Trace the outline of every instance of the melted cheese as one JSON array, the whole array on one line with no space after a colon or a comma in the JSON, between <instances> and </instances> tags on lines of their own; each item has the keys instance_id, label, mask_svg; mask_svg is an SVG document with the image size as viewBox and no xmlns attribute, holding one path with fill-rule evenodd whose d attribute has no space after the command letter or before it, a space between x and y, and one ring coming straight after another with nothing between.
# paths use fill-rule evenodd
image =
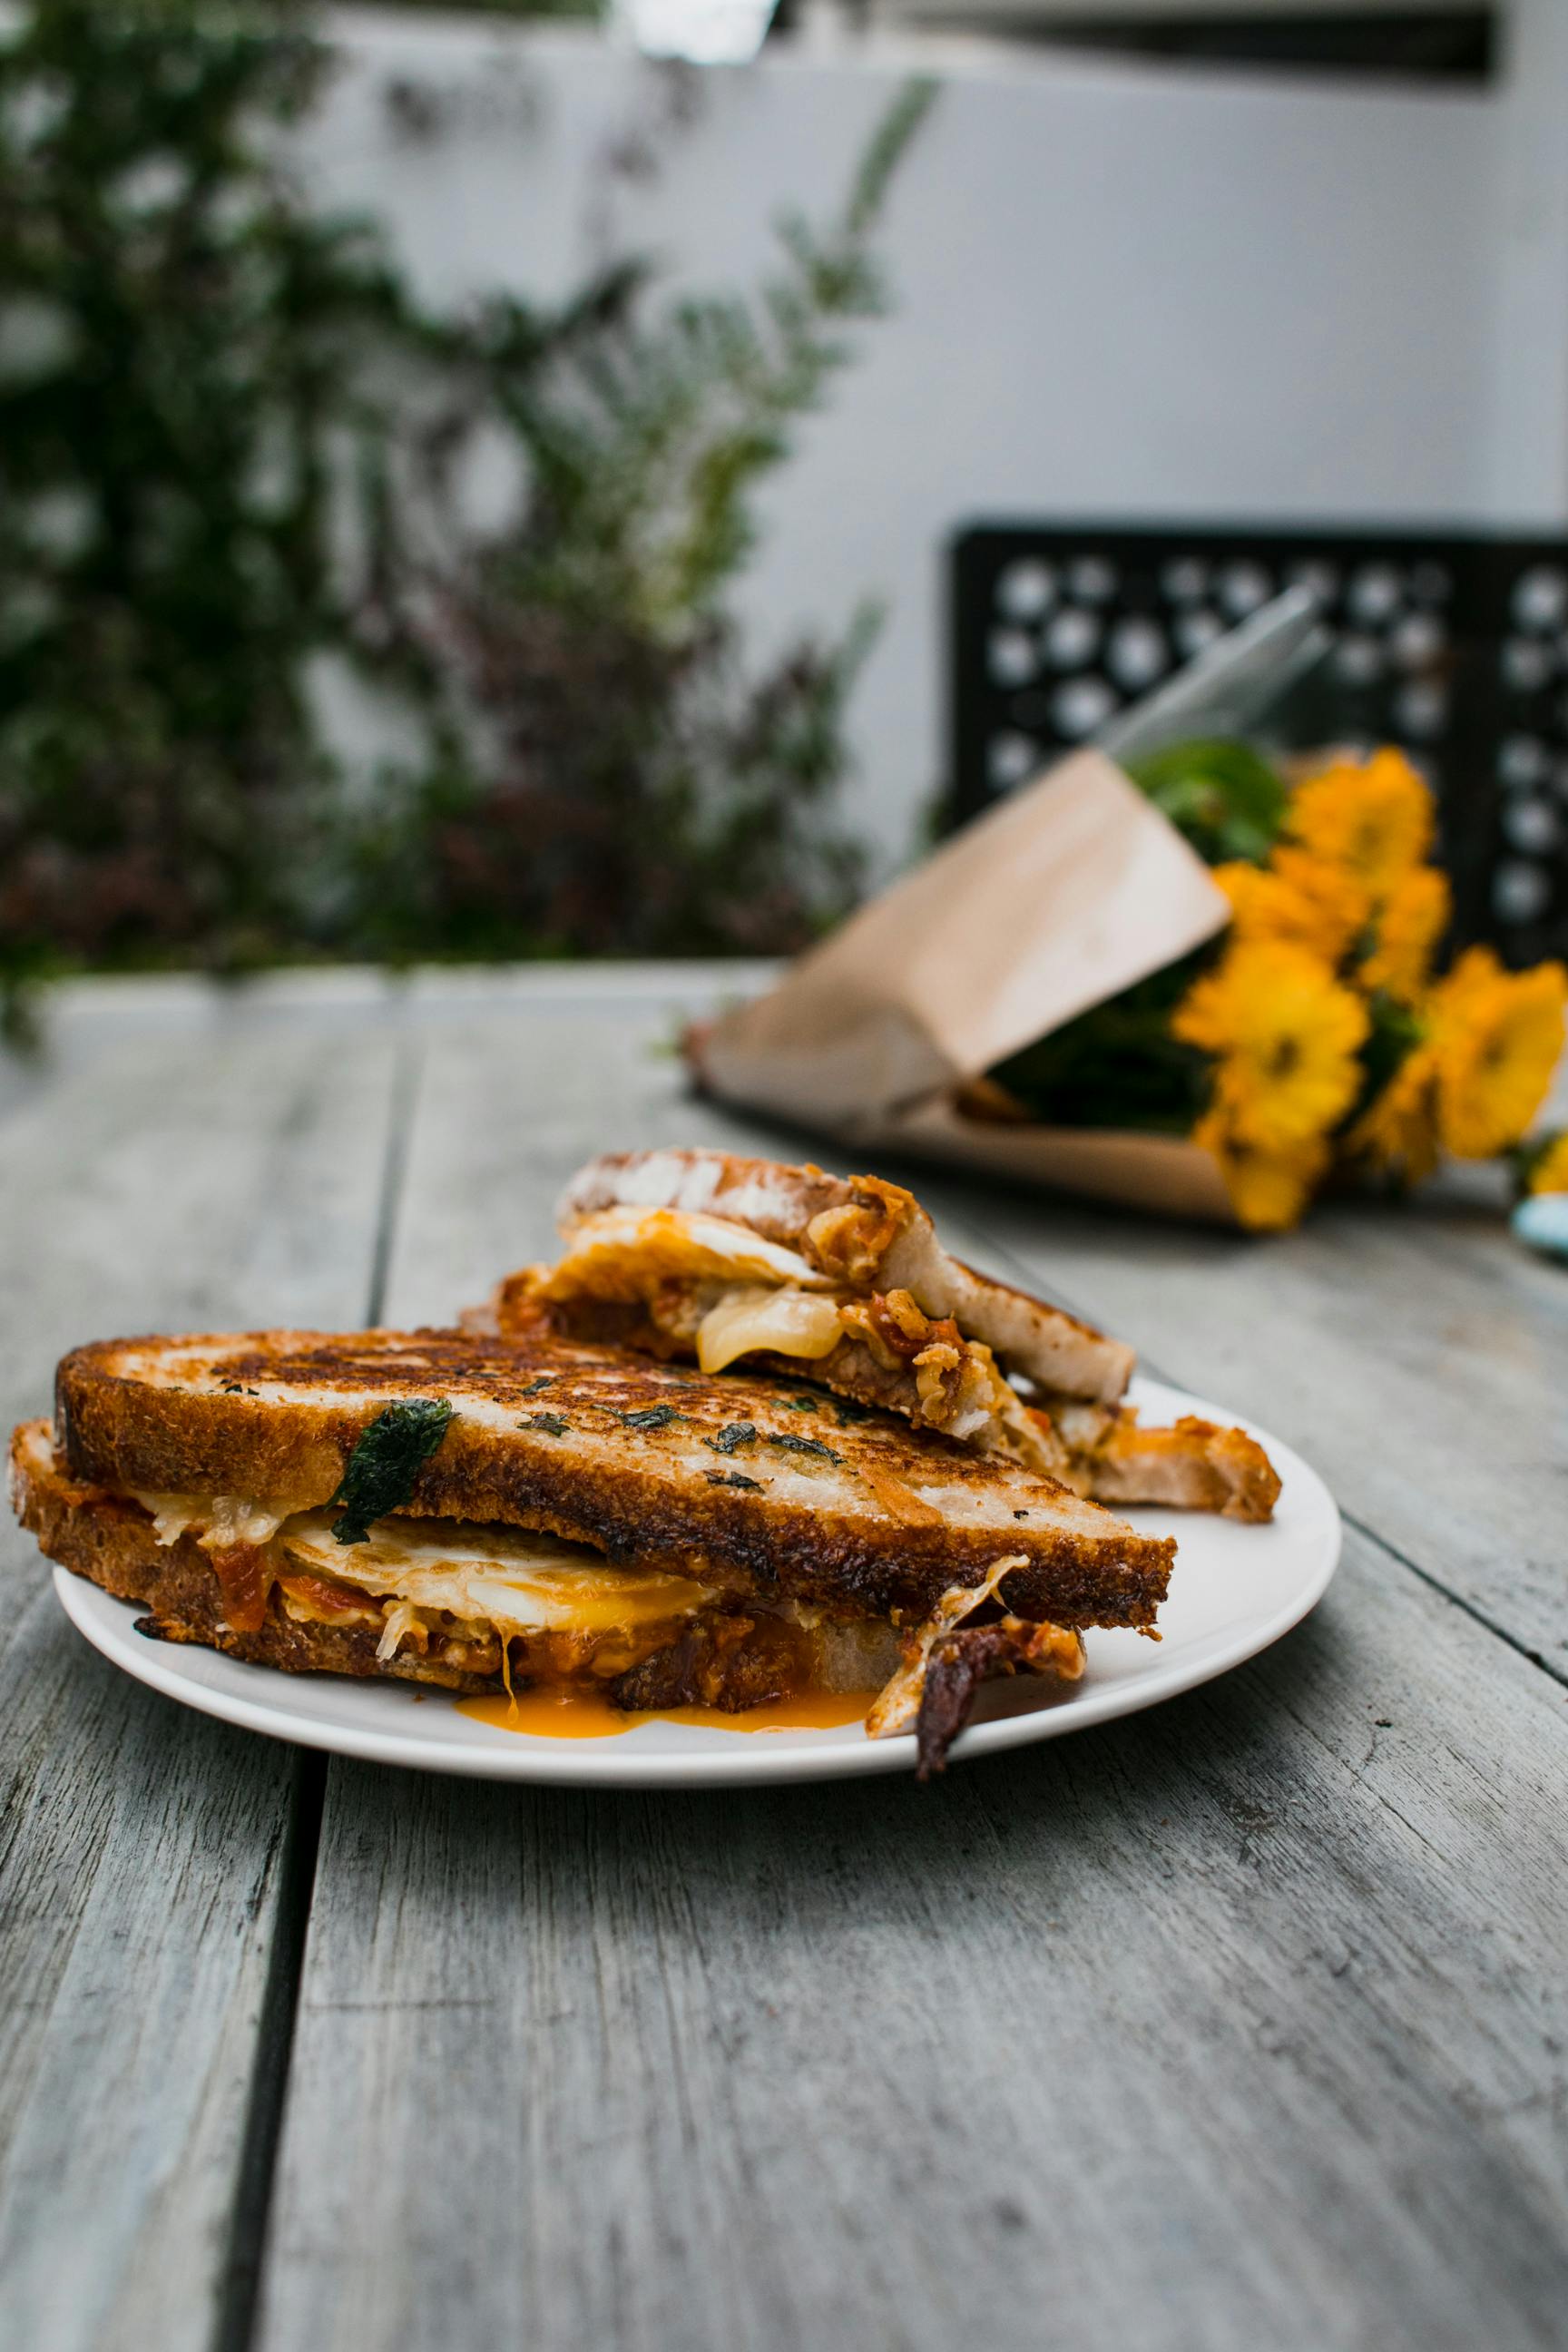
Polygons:
<instances>
[{"instance_id":1,"label":"melted cheese","mask_svg":"<svg viewBox=\"0 0 1568 2352\"><path fill-rule=\"evenodd\" d=\"M226 1549L238 1545L260 1546L269 1540L289 1515L287 1507L277 1510L245 1497L227 1496L207 1497L174 1492L135 1492L134 1498L153 1518L155 1540L163 1549L171 1546L194 1525L203 1528L198 1539L205 1549Z\"/></svg>"},{"instance_id":2,"label":"melted cheese","mask_svg":"<svg viewBox=\"0 0 1568 2352\"><path fill-rule=\"evenodd\" d=\"M400 1601L386 1609L384 1628L375 1651L377 1660L384 1663L396 1654L405 1635L420 1622L416 1604Z\"/></svg>"},{"instance_id":3,"label":"melted cheese","mask_svg":"<svg viewBox=\"0 0 1568 2352\"><path fill-rule=\"evenodd\" d=\"M524 1531L415 1519L379 1520L365 1544L340 1546L331 1536L331 1512L304 1515L284 1527L279 1549L300 1566L375 1594L492 1623L512 1633L559 1632L591 1634L668 1622L693 1613L711 1596L697 1579L659 1570L617 1568L586 1548Z\"/></svg>"},{"instance_id":4,"label":"melted cheese","mask_svg":"<svg viewBox=\"0 0 1568 2352\"><path fill-rule=\"evenodd\" d=\"M153 1518L155 1542L162 1548L169 1548L195 1523L204 1517L206 1507L202 1497L173 1492L136 1491L133 1497Z\"/></svg>"},{"instance_id":5,"label":"melted cheese","mask_svg":"<svg viewBox=\"0 0 1568 2352\"><path fill-rule=\"evenodd\" d=\"M633 1300L645 1297L652 1284L673 1278L733 1281L820 1289L827 1283L800 1254L767 1241L745 1226L706 1213L620 1205L576 1220L566 1234L567 1247L542 1288L543 1297L581 1296Z\"/></svg>"},{"instance_id":6,"label":"melted cheese","mask_svg":"<svg viewBox=\"0 0 1568 2352\"><path fill-rule=\"evenodd\" d=\"M837 1299L800 1290L741 1286L728 1292L705 1316L697 1332L696 1343L699 1364L705 1374L718 1372L746 1353L764 1349L811 1361L826 1357L838 1344L845 1334Z\"/></svg>"}]
</instances>

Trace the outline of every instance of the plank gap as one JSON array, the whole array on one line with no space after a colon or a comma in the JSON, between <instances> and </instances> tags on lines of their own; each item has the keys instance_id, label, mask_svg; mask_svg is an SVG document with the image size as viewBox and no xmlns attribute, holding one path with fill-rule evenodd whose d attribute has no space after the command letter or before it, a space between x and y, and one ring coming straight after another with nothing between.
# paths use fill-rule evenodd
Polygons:
<instances>
[{"instance_id":1,"label":"plank gap","mask_svg":"<svg viewBox=\"0 0 1568 2352\"><path fill-rule=\"evenodd\" d=\"M397 1037L393 1067L387 1135L374 1233L366 1313L367 1327L377 1327L384 1312L398 1213L405 1189L410 1140L424 1056L423 1045L405 1030Z\"/></svg>"},{"instance_id":2,"label":"plank gap","mask_svg":"<svg viewBox=\"0 0 1568 2352\"><path fill-rule=\"evenodd\" d=\"M1342 1510L1342 1521L1389 1559L1395 1562L1541 1672L1563 1687L1568 1687L1568 1671L1561 1668L1490 1616L1469 1599L1457 1591L1353 1514Z\"/></svg>"},{"instance_id":3,"label":"plank gap","mask_svg":"<svg viewBox=\"0 0 1568 2352\"><path fill-rule=\"evenodd\" d=\"M295 2038L306 1943L313 1901L324 1806L327 1758L302 1748L296 1758L283 1840L276 1923L258 2018L226 2264L218 2285L212 2352L247 2352L253 2340L262 2263L273 2197L277 2157Z\"/></svg>"},{"instance_id":4,"label":"plank gap","mask_svg":"<svg viewBox=\"0 0 1568 2352\"><path fill-rule=\"evenodd\" d=\"M300 2005L306 1947L313 1911L330 1758L323 1752L300 1749L292 1777L279 1876L279 1909L259 2015L226 2259L216 2305L211 2352L248 2352L256 2337L259 2294L275 2193L279 2151ZM405 1031L395 1041L366 1295L365 1325L375 1327L384 1309L423 1060L423 1045Z\"/></svg>"}]
</instances>

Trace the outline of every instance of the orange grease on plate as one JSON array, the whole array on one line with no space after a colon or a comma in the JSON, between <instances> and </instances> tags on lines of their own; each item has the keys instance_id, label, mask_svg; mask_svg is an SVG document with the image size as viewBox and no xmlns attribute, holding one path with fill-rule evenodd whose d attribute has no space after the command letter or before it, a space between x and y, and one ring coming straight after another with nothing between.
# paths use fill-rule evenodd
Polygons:
<instances>
[{"instance_id":1,"label":"orange grease on plate","mask_svg":"<svg viewBox=\"0 0 1568 2352\"><path fill-rule=\"evenodd\" d=\"M679 1707L657 1713L626 1713L595 1695L568 1690L524 1690L510 1700L503 1692L457 1700L457 1712L498 1728L535 1737L573 1738L617 1737L642 1723L663 1720L733 1732L837 1727L864 1720L876 1694L806 1691L739 1713L700 1706Z\"/></svg>"}]
</instances>

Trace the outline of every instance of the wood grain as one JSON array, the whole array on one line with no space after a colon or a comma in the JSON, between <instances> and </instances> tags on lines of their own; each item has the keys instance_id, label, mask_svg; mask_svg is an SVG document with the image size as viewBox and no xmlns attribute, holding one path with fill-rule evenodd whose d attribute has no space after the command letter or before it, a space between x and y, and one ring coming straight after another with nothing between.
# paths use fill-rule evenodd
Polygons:
<instances>
[{"instance_id":1,"label":"wood grain","mask_svg":"<svg viewBox=\"0 0 1568 2352\"><path fill-rule=\"evenodd\" d=\"M1565 1679L1568 1673L1563 1576L1568 1552L1568 1278L1508 1236L1496 1171L1462 1172L1437 1196L1400 1206L1329 1203L1298 1234L1260 1242L1197 1229L1175 1229L1070 1202L954 1189L941 1178L923 1186L952 1206L978 1256L1081 1306L1195 1391L1250 1412L1309 1456L1330 1480L1343 1508Z\"/></svg>"},{"instance_id":2,"label":"wood grain","mask_svg":"<svg viewBox=\"0 0 1568 2352\"><path fill-rule=\"evenodd\" d=\"M406 1189L395 1221L388 1293L389 1313L410 1323L449 1321L456 1307L479 1303L503 1273L558 1248L552 1205L565 1180L583 1160L597 1151L678 1143L736 1150L757 1149L758 1129L724 1108L688 1095L673 1045L691 1006L681 995L650 987L607 1009L589 999L525 1020L509 1013L463 1021L426 1037L406 1168Z\"/></svg>"},{"instance_id":3,"label":"wood grain","mask_svg":"<svg viewBox=\"0 0 1568 2352\"><path fill-rule=\"evenodd\" d=\"M246 2176L247 2116L274 2051L260 2037L288 2021L290 1982L268 1983L289 1872L288 1836L300 1767L290 1752L189 1715L115 1673L69 1627L48 1589L47 1566L6 1517L0 1539L0 1718L5 1726L6 1804L0 1843L0 1967L8 2027L0 2040L0 2340L32 2352L181 2351L212 2344L226 2310L240 2309L247 2248L235 2214L261 2187ZM271 1321L353 1322L363 1317L386 1145L393 1043L388 1034L279 1033L216 1016L208 1024L79 1039L69 1075L50 1073L0 1128L0 1405L9 1421L48 1408L55 1357L89 1334Z\"/></svg>"},{"instance_id":4,"label":"wood grain","mask_svg":"<svg viewBox=\"0 0 1568 2352\"><path fill-rule=\"evenodd\" d=\"M1568 2284L1563 2232L1564 1838L1555 1798L1568 1758L1560 1692L1366 1546L1354 1547L1341 1598L1260 1665L1152 1716L954 1774L944 1785L610 1798L463 1788L332 1768L261 2336L264 2346L481 2347L522 2326L531 2347L858 2345L1329 2347L1553 2343Z\"/></svg>"},{"instance_id":5,"label":"wood grain","mask_svg":"<svg viewBox=\"0 0 1568 2352\"><path fill-rule=\"evenodd\" d=\"M1568 2266L1563 2219L1568 1859L1560 1795L1568 1751L1563 1690L1372 1539L1354 1538L1342 1580L1314 1621L1251 1667L1154 1714L952 1774L943 1785L612 1796L499 1790L332 1766L260 2315L268 2352L483 2347L521 2334L535 2352L578 2347L1019 2346L1232 2347L1532 2347L1559 2342ZM683 1103L651 1018L625 1013L453 1028L426 1064L390 1264L391 1315L438 1316L549 1242L549 1199L586 1152L629 1141L744 1139L742 1123ZM1047 1262L1067 1295L1159 1352L1162 1370L1256 1409L1376 1507L1401 1488L1353 1465L1389 1379L1401 1397L1394 1437L1415 1439L1418 1407L1385 1287L1355 1345L1333 1343L1334 1307L1376 1280L1324 1240L1324 1306L1311 1306L1310 1255L1277 1286L1239 1245L1119 1242L1079 1225ZM1428 1454L1402 1506L1404 1541L1442 1559L1447 1498ZM1314 1381L1290 1363L1297 1316L1361 1401L1313 1420ZM1038 1235L965 1193L983 1242L1039 1253ZM1500 1304L1494 1358L1524 1348L1542 1307Z\"/></svg>"}]
</instances>

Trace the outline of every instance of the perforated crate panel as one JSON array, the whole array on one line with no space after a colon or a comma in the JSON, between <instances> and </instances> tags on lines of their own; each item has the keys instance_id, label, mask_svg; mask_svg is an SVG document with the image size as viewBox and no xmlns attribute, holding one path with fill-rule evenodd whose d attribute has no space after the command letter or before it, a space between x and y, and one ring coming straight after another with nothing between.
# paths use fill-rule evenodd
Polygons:
<instances>
[{"instance_id":1,"label":"perforated crate panel","mask_svg":"<svg viewBox=\"0 0 1568 2352\"><path fill-rule=\"evenodd\" d=\"M1432 781L1439 803L1442 855L1455 881L1457 936L1494 940L1512 962L1568 950L1568 541L1500 541L1479 537L1265 533L1201 529L1154 533L1079 526L975 528L957 541L952 560L952 812L960 823L1032 776L1055 754L1094 738L1107 721L1288 586L1304 583L1315 595L1333 645L1326 664L1282 708L1272 735L1277 749L1310 748L1329 740L1390 741L1404 747Z\"/></svg>"}]
</instances>

